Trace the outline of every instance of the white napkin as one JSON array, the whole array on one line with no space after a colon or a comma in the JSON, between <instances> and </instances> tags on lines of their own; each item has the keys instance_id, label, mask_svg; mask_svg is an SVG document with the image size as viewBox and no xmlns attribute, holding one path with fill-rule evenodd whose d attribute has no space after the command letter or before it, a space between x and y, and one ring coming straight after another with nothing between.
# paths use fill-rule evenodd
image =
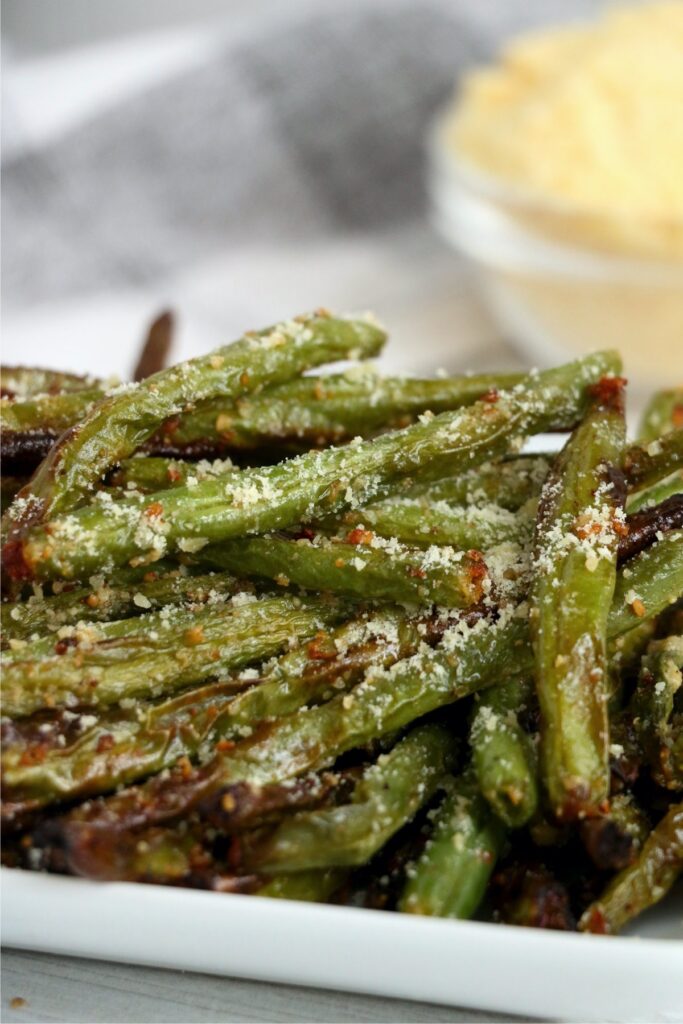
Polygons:
<instances>
[{"instance_id":1,"label":"white napkin","mask_svg":"<svg viewBox=\"0 0 683 1024\"><path fill-rule=\"evenodd\" d=\"M3 166L5 357L126 372L143 323L130 338L116 333L142 313L170 302L193 326L181 349L205 348L234 333L322 303L343 309L373 308L398 331L393 356L406 367L479 365L497 343L494 329L481 311L458 262L429 228L424 183L424 137L430 118L451 92L462 68L491 54L503 35L539 22L591 11L596 2L556 0L367 0L337 4L287 1L246 10L226 24L150 37L48 61L28 74L11 61L6 76L9 135Z\"/></svg>"}]
</instances>

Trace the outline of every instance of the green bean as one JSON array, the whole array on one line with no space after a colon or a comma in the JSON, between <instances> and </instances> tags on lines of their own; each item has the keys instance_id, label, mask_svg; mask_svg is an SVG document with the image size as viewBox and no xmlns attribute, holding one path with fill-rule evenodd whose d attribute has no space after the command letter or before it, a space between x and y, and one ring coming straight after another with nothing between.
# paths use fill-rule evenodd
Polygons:
<instances>
[{"instance_id":1,"label":"green bean","mask_svg":"<svg viewBox=\"0 0 683 1024\"><path fill-rule=\"evenodd\" d=\"M109 791L171 766L184 756L194 756L202 748L212 749L215 725L235 698L235 686L248 684L230 679L190 690L158 703L138 702L134 708L123 707L59 712L42 722L30 718L6 728L2 754L3 791L2 816L6 824L53 803Z\"/></svg>"},{"instance_id":2,"label":"green bean","mask_svg":"<svg viewBox=\"0 0 683 1024\"><path fill-rule=\"evenodd\" d=\"M626 450L623 463L629 486L633 490L639 490L657 483L683 467L683 428L673 430L650 442L646 446L634 445Z\"/></svg>"},{"instance_id":3,"label":"green bean","mask_svg":"<svg viewBox=\"0 0 683 1024\"><path fill-rule=\"evenodd\" d=\"M604 871L619 871L633 862L642 848L651 830L651 824L647 816L635 801L631 793L622 793L611 797L609 811L602 817L584 820L580 826L581 838L585 848L597 868Z\"/></svg>"},{"instance_id":4,"label":"green bean","mask_svg":"<svg viewBox=\"0 0 683 1024\"><path fill-rule=\"evenodd\" d=\"M99 640L98 627L91 625L75 631L83 642L50 656L37 657L34 650L21 651L22 657L6 658L1 684L4 712L12 717L24 717L43 707L105 705L138 696L159 696L226 671L268 657L300 637L310 636L342 613L339 606L318 600L285 596L273 598L208 605L198 610L168 606L133 622L133 628L124 634L125 625L118 623L119 637Z\"/></svg>"},{"instance_id":5,"label":"green bean","mask_svg":"<svg viewBox=\"0 0 683 1024\"><path fill-rule=\"evenodd\" d=\"M80 587L47 597L32 597L23 602L3 603L0 609L3 636L6 641L33 639L56 632L65 626L74 626L80 622L103 622L141 615L146 611L159 609L165 605L187 602L197 603L233 594L241 587L234 578L225 573L206 573L199 575L196 570L177 569L167 574L148 573L151 578L126 585L110 585L104 577L93 577L90 587Z\"/></svg>"},{"instance_id":6,"label":"green bean","mask_svg":"<svg viewBox=\"0 0 683 1024\"><path fill-rule=\"evenodd\" d=\"M51 452L41 465L22 497L26 506L12 522L14 535L22 524L70 511L84 501L108 469L130 455L146 441L166 418L182 411L186 405L215 397L235 399L264 385L282 382L313 366L355 354L376 355L385 340L385 332L365 321L341 320L315 315L284 323L243 338L234 344L160 372L137 384L128 384L109 392Z\"/></svg>"},{"instance_id":7,"label":"green bean","mask_svg":"<svg viewBox=\"0 0 683 1024\"><path fill-rule=\"evenodd\" d=\"M675 530L664 534L662 538L643 551L619 570L608 624L608 635L616 638L646 620L655 617L675 603L683 594L683 530Z\"/></svg>"},{"instance_id":8,"label":"green bean","mask_svg":"<svg viewBox=\"0 0 683 1024\"><path fill-rule=\"evenodd\" d=\"M659 784L671 789L683 789L683 760L677 759L674 744L676 737L673 726L674 700L683 683L683 636L672 636L652 642L643 660L637 683L629 707L636 735L655 777Z\"/></svg>"},{"instance_id":9,"label":"green bean","mask_svg":"<svg viewBox=\"0 0 683 1024\"><path fill-rule=\"evenodd\" d=\"M421 500L424 504L443 502L449 505L492 505L514 513L532 499L537 498L549 467L548 459L543 456L518 455L499 462L485 464L444 478L415 482L409 478L403 481L400 490L396 495L382 501L372 503L368 508L380 512L404 501ZM178 458L138 456L123 461L110 479L115 486L149 492L186 484L188 477L195 477L199 480L232 472L237 467L228 459L203 460L196 462Z\"/></svg>"},{"instance_id":10,"label":"green bean","mask_svg":"<svg viewBox=\"0 0 683 1024\"><path fill-rule=\"evenodd\" d=\"M85 508L32 529L23 540L5 545L5 567L11 578L82 577L111 562L112 567L132 560L154 560L172 548L230 539L234 537L280 529L364 504L389 493L399 479L430 463L452 473L504 454L514 436L543 429L551 422L573 422L585 408L587 387L616 364L610 353L595 355L560 369L533 376L510 393L502 393L496 403L483 402L380 437L341 448L309 453L273 466L232 474L228 480L214 480L153 495L145 509L137 502L119 502L114 515L100 507Z\"/></svg>"},{"instance_id":11,"label":"green bean","mask_svg":"<svg viewBox=\"0 0 683 1024\"><path fill-rule=\"evenodd\" d=\"M462 497L476 495L481 497L485 490L476 486L477 473L471 472L450 480L435 482L430 488L415 486L415 490L422 493L415 497L397 495L369 505L362 510L345 512L341 517L331 517L319 524L325 530L339 531L351 527L367 528L380 536L423 547L434 545L451 546L457 549L487 548L508 540L525 541L530 533L535 512L535 501L531 497L519 510L511 511L507 506L491 504L470 506L455 505L437 495L443 491L453 489ZM126 460L113 476L112 483L146 492L184 485L189 477L201 480L235 471L232 463L220 461L195 463L149 457ZM504 474L507 503L515 504L514 495L529 493L529 477L518 473L516 480L503 472L508 464L502 462L498 467ZM497 471L491 482L485 473L479 478L487 488L501 479ZM466 476L472 481L471 491L462 482Z\"/></svg>"},{"instance_id":12,"label":"green bean","mask_svg":"<svg viewBox=\"0 0 683 1024\"><path fill-rule=\"evenodd\" d=\"M683 493L683 470L679 470L658 483L637 492L631 496L627 502L626 509L627 513L631 514L647 508L655 507L674 495Z\"/></svg>"},{"instance_id":13,"label":"green bean","mask_svg":"<svg viewBox=\"0 0 683 1024\"><path fill-rule=\"evenodd\" d=\"M82 390L53 394L41 394L19 401L4 398L0 400L0 423L3 433L3 448L5 443L7 432L19 434L36 431L51 434L54 438L86 416L94 403L102 398L104 394L101 388L83 388Z\"/></svg>"},{"instance_id":14,"label":"green bean","mask_svg":"<svg viewBox=\"0 0 683 1024\"><path fill-rule=\"evenodd\" d=\"M102 388L92 385L81 389L48 394L42 393L29 396L19 401L8 398L0 398L0 447L4 472L27 477L20 489L29 485L28 478L64 431L80 421L104 394Z\"/></svg>"},{"instance_id":15,"label":"green bean","mask_svg":"<svg viewBox=\"0 0 683 1024\"><path fill-rule=\"evenodd\" d=\"M251 837L247 834L239 841L242 866L259 873L286 873L305 869L360 865L370 859L430 799L454 760L454 742L448 731L436 725L424 725L416 728L366 771L356 786L350 803L335 807L298 813L284 821L270 835Z\"/></svg>"},{"instance_id":16,"label":"green bean","mask_svg":"<svg viewBox=\"0 0 683 1024\"><path fill-rule=\"evenodd\" d=\"M434 548L426 552L394 545L388 549L375 544L347 543L317 535L311 540L268 535L252 538L245 538L207 547L198 556L208 565L237 572L248 577L273 579L284 588L292 584L312 590L326 591L368 600L382 600L395 603L436 604L444 607L463 608L476 604L484 596L485 566L478 552L473 555L447 548Z\"/></svg>"},{"instance_id":17,"label":"green bean","mask_svg":"<svg viewBox=\"0 0 683 1024\"><path fill-rule=\"evenodd\" d=\"M437 648L422 648L413 655L385 668L372 667L355 689L307 711L280 718L267 733L243 741L231 754L218 757L190 779L158 777L114 795L92 809L92 815L114 829L169 820L187 812L205 797L242 778L264 783L291 778L306 771L326 767L342 754L402 728L423 715L496 683L502 675L511 676L532 670L533 665L525 605L504 610L497 618L458 622L447 628ZM626 584L621 571L608 622L608 633L612 638L629 630L644 617L658 615L683 591L683 531L676 531L631 561ZM633 589L642 596L643 616L637 615L625 599Z\"/></svg>"},{"instance_id":18,"label":"green bean","mask_svg":"<svg viewBox=\"0 0 683 1024\"><path fill-rule=\"evenodd\" d=\"M54 394L79 391L100 386L101 383L94 378L42 368L17 366L1 366L0 371L0 390L2 394L19 401L37 395Z\"/></svg>"},{"instance_id":19,"label":"green bean","mask_svg":"<svg viewBox=\"0 0 683 1024\"><path fill-rule=\"evenodd\" d=\"M623 410L617 401L606 407L596 405L577 428L560 454L541 495L535 545L535 572L531 593L532 605L531 628L535 657L536 686L541 712L541 775L553 812L559 820L570 820L598 813L609 793L606 638L608 614L615 587L619 527L624 517L611 475L620 460L625 434Z\"/></svg>"},{"instance_id":20,"label":"green bean","mask_svg":"<svg viewBox=\"0 0 683 1024\"><path fill-rule=\"evenodd\" d=\"M609 677L609 707L610 713L616 712L623 707L624 684L639 666L641 659L654 635L657 624L655 618L646 618L627 632L618 636L608 642Z\"/></svg>"},{"instance_id":21,"label":"green bean","mask_svg":"<svg viewBox=\"0 0 683 1024\"><path fill-rule=\"evenodd\" d=\"M357 435L369 436L379 430L404 426L426 411L439 412L458 408L471 404L485 394L493 395L497 389L513 387L523 379L521 374L485 375L431 380L381 377L362 368L345 374L303 378L268 388L262 393L227 404L225 399L202 404L196 410L168 420L146 446L149 451L172 451L177 453L206 454L279 445L295 449L341 442ZM105 396L101 387L87 390L55 395L41 395L20 403L0 399L0 423L3 429L5 449L15 433L17 446L27 432L41 432L42 443L39 455L44 456L60 433L83 419L94 402ZM121 475L130 477L145 471L139 467L132 467ZM162 478L158 489L168 485Z\"/></svg>"},{"instance_id":22,"label":"green bean","mask_svg":"<svg viewBox=\"0 0 683 1024\"><path fill-rule=\"evenodd\" d=\"M505 839L505 828L492 812L469 778L463 777L457 780L452 779L445 798L437 811L432 832L422 855L408 873L408 880L400 899L398 909L407 913L468 920L480 905Z\"/></svg>"},{"instance_id":23,"label":"green bean","mask_svg":"<svg viewBox=\"0 0 683 1024\"><path fill-rule=\"evenodd\" d=\"M135 709L107 708L86 717L67 712L44 724L31 720L13 725L3 744L3 812L6 820L56 801L102 793L172 766L182 757L210 756L216 741L235 740L250 733L260 722L273 721L349 688L371 665L386 667L415 652L431 626L400 611L388 609L381 614L359 617L286 653L260 671L250 669L235 678L194 689L158 703L137 703ZM247 685L249 689L235 695L235 689Z\"/></svg>"},{"instance_id":24,"label":"green bean","mask_svg":"<svg viewBox=\"0 0 683 1024\"><path fill-rule=\"evenodd\" d=\"M579 924L580 930L604 934L616 934L630 921L663 898L671 888L683 869L683 803L673 805L649 836L637 860L612 879L599 899L590 905L583 915Z\"/></svg>"},{"instance_id":25,"label":"green bean","mask_svg":"<svg viewBox=\"0 0 683 1024\"><path fill-rule=\"evenodd\" d=\"M27 482L26 476L14 476L3 472L0 478L0 512L4 513L11 504L16 495Z\"/></svg>"},{"instance_id":26,"label":"green bean","mask_svg":"<svg viewBox=\"0 0 683 1024\"><path fill-rule=\"evenodd\" d=\"M113 474L110 482L117 487L150 493L172 487L182 486L209 479L226 476L238 468L228 459L201 460L197 462L193 462L181 459L172 459L150 456L135 456L122 462Z\"/></svg>"},{"instance_id":27,"label":"green bean","mask_svg":"<svg viewBox=\"0 0 683 1024\"><path fill-rule=\"evenodd\" d=\"M403 496L408 498L423 499L436 503L442 501L452 505L495 505L513 512L518 510L530 500L537 498L549 470L552 457L540 455L513 455L500 461L488 463L437 479L420 478L403 492L397 495L396 500Z\"/></svg>"},{"instance_id":28,"label":"green bean","mask_svg":"<svg viewBox=\"0 0 683 1024\"><path fill-rule=\"evenodd\" d=\"M480 791L498 818L510 828L518 828L526 824L533 817L538 805L537 767L531 739L520 726L517 715L519 711L529 706L533 699L533 685L526 677L509 679L490 688L480 695L470 729L473 767Z\"/></svg>"},{"instance_id":29,"label":"green bean","mask_svg":"<svg viewBox=\"0 0 683 1024\"><path fill-rule=\"evenodd\" d=\"M87 829L70 828L65 836L66 860L71 873L101 881L132 881L158 884L185 885L222 892L243 893L267 897L315 902L323 902L342 884L347 874L343 869L314 870L260 878L236 875L212 849L212 841L202 827L149 830L142 842L135 834L122 837L112 846L107 837ZM35 852L39 855L47 853L38 847Z\"/></svg>"},{"instance_id":30,"label":"green bean","mask_svg":"<svg viewBox=\"0 0 683 1024\"><path fill-rule=\"evenodd\" d=\"M529 540L532 533L536 504L533 499L516 514L496 505L480 506L453 506L444 501L435 502L427 498L397 498L375 503L357 512L347 512L337 521L323 522L323 529L335 528L339 531L353 527L353 532L367 530L387 539L395 538L399 542L423 547L446 546L461 550L489 548L507 541L522 543Z\"/></svg>"},{"instance_id":31,"label":"green bean","mask_svg":"<svg viewBox=\"0 0 683 1024\"><path fill-rule=\"evenodd\" d=\"M258 896L309 902L326 902L344 882L349 873L343 869L331 868L324 870L315 870L303 871L271 877L266 883L256 890L254 894Z\"/></svg>"},{"instance_id":32,"label":"green bean","mask_svg":"<svg viewBox=\"0 0 683 1024\"><path fill-rule=\"evenodd\" d=\"M525 857L523 861L514 860L497 873L494 883L494 906L495 920L512 925L566 931L576 931L576 922L571 910L571 902L569 890L546 865ZM543 824L552 831L556 827ZM552 845L557 842L557 836L552 843L543 845Z\"/></svg>"},{"instance_id":33,"label":"green bean","mask_svg":"<svg viewBox=\"0 0 683 1024\"><path fill-rule=\"evenodd\" d=\"M652 397L642 416L638 438L644 444L655 441L663 434L675 428L683 427L683 388L658 391Z\"/></svg>"},{"instance_id":34,"label":"green bean","mask_svg":"<svg viewBox=\"0 0 683 1024\"><path fill-rule=\"evenodd\" d=\"M213 441L229 449L251 448L282 442L303 442L308 446L335 443L360 435L367 437L381 429L405 427L428 409L432 413L448 411L472 404L486 394L514 387L524 378L521 374L465 376L432 380L383 377L361 366L343 374L318 377L305 377L240 400L232 407L215 400L162 428L158 442L179 449Z\"/></svg>"},{"instance_id":35,"label":"green bean","mask_svg":"<svg viewBox=\"0 0 683 1024\"><path fill-rule=\"evenodd\" d=\"M494 374L437 379L387 378L361 366L344 374L308 377L267 388L263 393L240 399L233 404L223 399L202 403L196 409L168 420L148 443L149 450L204 451L247 449L283 443L310 446L341 442L359 434L366 436L380 429L405 426L428 409L433 413L460 408L496 391L513 387L523 379L523 374ZM92 389L89 399L83 391L58 396L40 395L37 402L25 401L21 407L2 402L0 418L4 429L36 429L61 431L75 424L85 416L93 400L103 397L102 389Z\"/></svg>"}]
</instances>

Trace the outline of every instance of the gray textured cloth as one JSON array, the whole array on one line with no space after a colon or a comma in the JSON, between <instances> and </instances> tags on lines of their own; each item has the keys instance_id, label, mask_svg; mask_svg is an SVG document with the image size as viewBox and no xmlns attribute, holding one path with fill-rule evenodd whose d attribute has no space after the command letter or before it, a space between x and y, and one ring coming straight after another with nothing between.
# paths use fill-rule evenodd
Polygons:
<instances>
[{"instance_id":1,"label":"gray textured cloth","mask_svg":"<svg viewBox=\"0 0 683 1024\"><path fill-rule=\"evenodd\" d=\"M421 216L425 206L422 168L425 127L464 67L491 54L503 35L539 22L584 13L597 7L596 0L377 0L331 6L281 1L273 4L273 18L241 16L239 30L228 31L217 57L121 103L41 149L8 160L3 168L4 296L14 307L59 299L101 288L148 284L225 248L256 240L295 247L334 233L368 232L399 226Z\"/></svg>"}]
</instances>

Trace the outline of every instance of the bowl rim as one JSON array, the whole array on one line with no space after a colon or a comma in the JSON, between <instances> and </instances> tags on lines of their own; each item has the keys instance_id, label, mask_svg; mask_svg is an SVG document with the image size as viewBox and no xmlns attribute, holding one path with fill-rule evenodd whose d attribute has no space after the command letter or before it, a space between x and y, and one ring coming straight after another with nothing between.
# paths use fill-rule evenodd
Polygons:
<instances>
[{"instance_id":1,"label":"bowl rim","mask_svg":"<svg viewBox=\"0 0 683 1024\"><path fill-rule=\"evenodd\" d=\"M452 143L448 143L446 130L457 115L458 100L449 99L432 118L427 135L427 152L432 178L436 175L452 187L462 190L479 199L499 206L504 214L506 209L528 214L545 215L566 219L580 217L615 224L638 223L676 227L683 231L683 218L670 218L666 222L658 219L630 217L624 212L602 210L596 206L584 205L546 195L522 184L504 179L480 167L460 154ZM633 269L639 268L650 273L655 270L676 275L683 273L683 258L623 252L574 239L570 242L531 229L527 226L524 231L531 239L535 234L539 241L560 251L571 251L577 256L584 255L592 259Z\"/></svg>"}]
</instances>

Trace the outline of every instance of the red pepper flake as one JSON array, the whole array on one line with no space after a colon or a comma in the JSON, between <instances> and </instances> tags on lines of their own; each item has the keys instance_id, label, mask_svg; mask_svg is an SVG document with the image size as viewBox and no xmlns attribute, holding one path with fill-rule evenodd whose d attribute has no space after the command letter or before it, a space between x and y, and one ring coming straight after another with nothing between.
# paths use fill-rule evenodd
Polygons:
<instances>
[{"instance_id":1,"label":"red pepper flake","mask_svg":"<svg viewBox=\"0 0 683 1024\"><path fill-rule=\"evenodd\" d=\"M328 635L322 632L307 644L307 655L312 660L334 660L337 655L336 648Z\"/></svg>"},{"instance_id":2,"label":"red pepper flake","mask_svg":"<svg viewBox=\"0 0 683 1024\"><path fill-rule=\"evenodd\" d=\"M20 760L22 766L29 766L43 763L47 756L49 748L47 743L43 742L29 746L22 753Z\"/></svg>"},{"instance_id":3,"label":"red pepper flake","mask_svg":"<svg viewBox=\"0 0 683 1024\"><path fill-rule=\"evenodd\" d=\"M480 580L487 576L487 569L483 555L480 551L474 549L467 552L470 563L467 569L468 575L471 581L475 582Z\"/></svg>"},{"instance_id":4,"label":"red pepper flake","mask_svg":"<svg viewBox=\"0 0 683 1024\"><path fill-rule=\"evenodd\" d=\"M586 924L586 928L590 933L597 934L606 934L608 930L607 923L604 913L599 906L594 906L588 913Z\"/></svg>"},{"instance_id":5,"label":"red pepper flake","mask_svg":"<svg viewBox=\"0 0 683 1024\"><path fill-rule=\"evenodd\" d=\"M408 576L415 578L423 579L426 578L427 574L425 570L419 567L415 566L409 566L407 570Z\"/></svg>"},{"instance_id":6,"label":"red pepper flake","mask_svg":"<svg viewBox=\"0 0 683 1024\"><path fill-rule=\"evenodd\" d=\"M204 631L202 625L191 627L184 632L184 643L188 646L195 646L202 643L204 640Z\"/></svg>"},{"instance_id":7,"label":"red pepper flake","mask_svg":"<svg viewBox=\"0 0 683 1024\"><path fill-rule=\"evenodd\" d=\"M98 740L96 748L96 752L99 754L103 753L111 749L114 745L114 736L109 733L101 735Z\"/></svg>"},{"instance_id":8,"label":"red pepper flake","mask_svg":"<svg viewBox=\"0 0 683 1024\"><path fill-rule=\"evenodd\" d=\"M90 593L85 600L85 603L91 608L96 608L100 606L101 600L99 596L94 593Z\"/></svg>"},{"instance_id":9,"label":"red pepper flake","mask_svg":"<svg viewBox=\"0 0 683 1024\"><path fill-rule=\"evenodd\" d=\"M152 518L160 517L163 513L163 505L157 501L152 503L144 510L144 514L149 517Z\"/></svg>"},{"instance_id":10,"label":"red pepper flake","mask_svg":"<svg viewBox=\"0 0 683 1024\"><path fill-rule=\"evenodd\" d=\"M27 1006L27 1001L24 997L15 996L10 1001L10 1008L15 1009L21 1009Z\"/></svg>"},{"instance_id":11,"label":"red pepper flake","mask_svg":"<svg viewBox=\"0 0 683 1024\"><path fill-rule=\"evenodd\" d=\"M168 436L173 434L176 431L180 424L180 419L177 417L173 418L170 418L163 424L161 429L162 433Z\"/></svg>"},{"instance_id":12,"label":"red pepper flake","mask_svg":"<svg viewBox=\"0 0 683 1024\"><path fill-rule=\"evenodd\" d=\"M240 377L240 384L246 388L249 384L250 378L248 372L244 371Z\"/></svg>"},{"instance_id":13,"label":"red pepper flake","mask_svg":"<svg viewBox=\"0 0 683 1024\"><path fill-rule=\"evenodd\" d=\"M499 392L497 388L493 387L480 396L480 401L491 404L496 404L499 400Z\"/></svg>"},{"instance_id":14,"label":"red pepper flake","mask_svg":"<svg viewBox=\"0 0 683 1024\"><path fill-rule=\"evenodd\" d=\"M589 394L594 398L603 406L607 408L611 408L617 411L623 411L624 405L624 390L627 383L627 378L616 376L604 376L595 384L588 388Z\"/></svg>"},{"instance_id":15,"label":"red pepper flake","mask_svg":"<svg viewBox=\"0 0 683 1024\"><path fill-rule=\"evenodd\" d=\"M144 582L149 583L156 581L158 577L158 573L155 571L149 571L144 574L143 579Z\"/></svg>"},{"instance_id":16,"label":"red pepper flake","mask_svg":"<svg viewBox=\"0 0 683 1024\"><path fill-rule=\"evenodd\" d=\"M349 532L346 538L347 543L357 545L370 545L374 537L374 532L358 527Z\"/></svg>"},{"instance_id":17,"label":"red pepper flake","mask_svg":"<svg viewBox=\"0 0 683 1024\"><path fill-rule=\"evenodd\" d=\"M216 744L215 749L219 752L223 753L232 750L235 746L235 742L230 740L226 738L221 738Z\"/></svg>"},{"instance_id":18,"label":"red pepper flake","mask_svg":"<svg viewBox=\"0 0 683 1024\"><path fill-rule=\"evenodd\" d=\"M167 474L168 478L170 482L175 483L182 479L182 474L178 468L172 465L168 467Z\"/></svg>"},{"instance_id":19,"label":"red pepper flake","mask_svg":"<svg viewBox=\"0 0 683 1024\"><path fill-rule=\"evenodd\" d=\"M627 536L630 532L629 525L615 515L612 520L612 525L615 533L619 536Z\"/></svg>"},{"instance_id":20,"label":"red pepper flake","mask_svg":"<svg viewBox=\"0 0 683 1024\"><path fill-rule=\"evenodd\" d=\"M183 756L176 762L176 767L180 772L184 780L188 780L192 774L192 765L187 756Z\"/></svg>"},{"instance_id":21,"label":"red pepper flake","mask_svg":"<svg viewBox=\"0 0 683 1024\"><path fill-rule=\"evenodd\" d=\"M673 407L672 413L672 424L676 429L683 427L683 404L678 404Z\"/></svg>"},{"instance_id":22,"label":"red pepper flake","mask_svg":"<svg viewBox=\"0 0 683 1024\"><path fill-rule=\"evenodd\" d=\"M576 535L581 539L585 539L591 535L599 533L601 529L600 524L588 516L578 518L575 529Z\"/></svg>"},{"instance_id":23,"label":"red pepper flake","mask_svg":"<svg viewBox=\"0 0 683 1024\"><path fill-rule=\"evenodd\" d=\"M635 615L639 617L644 617L646 613L646 608L642 600L636 597L631 603L631 608Z\"/></svg>"},{"instance_id":24,"label":"red pepper flake","mask_svg":"<svg viewBox=\"0 0 683 1024\"><path fill-rule=\"evenodd\" d=\"M345 565L345 560L340 557L335 560L335 567L342 569Z\"/></svg>"},{"instance_id":25,"label":"red pepper flake","mask_svg":"<svg viewBox=\"0 0 683 1024\"><path fill-rule=\"evenodd\" d=\"M77 641L75 637L66 637L57 641L54 648L56 654L61 655L65 654L69 649L74 647L77 645Z\"/></svg>"},{"instance_id":26,"label":"red pepper flake","mask_svg":"<svg viewBox=\"0 0 683 1024\"><path fill-rule=\"evenodd\" d=\"M221 800L221 808L227 813L232 813L236 809L237 803L235 796L229 792L224 794Z\"/></svg>"}]
</instances>

